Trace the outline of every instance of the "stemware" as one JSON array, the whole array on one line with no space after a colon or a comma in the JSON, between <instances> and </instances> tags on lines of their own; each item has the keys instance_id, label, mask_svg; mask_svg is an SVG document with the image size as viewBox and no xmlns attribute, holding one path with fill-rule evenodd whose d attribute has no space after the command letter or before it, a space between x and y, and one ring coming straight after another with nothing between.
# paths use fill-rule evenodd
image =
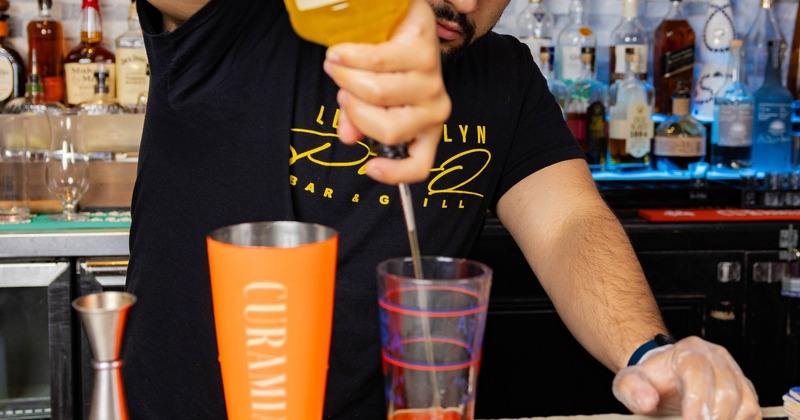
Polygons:
<instances>
[{"instance_id":1,"label":"stemware","mask_svg":"<svg viewBox=\"0 0 800 420\"><path fill-rule=\"evenodd\" d=\"M50 143L46 156L46 181L49 192L59 200L63 208L63 213L49 216L51 220L62 221L79 221L88 219L88 217L75 211L78 202L89 187L89 158L83 146L82 131L83 119L85 111L75 108L53 109L47 111L47 116L50 127L51 137Z\"/></svg>"}]
</instances>

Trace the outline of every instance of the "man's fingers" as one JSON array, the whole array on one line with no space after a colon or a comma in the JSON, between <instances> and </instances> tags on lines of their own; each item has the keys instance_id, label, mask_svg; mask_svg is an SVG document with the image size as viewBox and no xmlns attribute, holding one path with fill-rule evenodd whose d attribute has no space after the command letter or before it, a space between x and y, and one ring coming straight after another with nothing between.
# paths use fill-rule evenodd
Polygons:
<instances>
[{"instance_id":1,"label":"man's fingers","mask_svg":"<svg viewBox=\"0 0 800 420\"><path fill-rule=\"evenodd\" d=\"M654 413L658 408L660 399L658 392L642 372L641 368L637 366L633 366L620 371L614 378L612 389L615 397L627 407L631 412L639 414L645 414Z\"/></svg>"}]
</instances>

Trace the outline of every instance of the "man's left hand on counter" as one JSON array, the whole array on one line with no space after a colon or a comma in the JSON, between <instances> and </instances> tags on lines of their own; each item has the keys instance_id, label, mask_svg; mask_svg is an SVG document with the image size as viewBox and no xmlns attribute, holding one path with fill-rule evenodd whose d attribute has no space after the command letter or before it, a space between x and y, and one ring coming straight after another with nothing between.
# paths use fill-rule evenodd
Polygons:
<instances>
[{"instance_id":1,"label":"man's left hand on counter","mask_svg":"<svg viewBox=\"0 0 800 420\"><path fill-rule=\"evenodd\" d=\"M752 384L726 349L696 337L688 337L633 365L620 370L613 381L613 394L635 414L681 414L684 419L761 419L757 395Z\"/></svg>"}]
</instances>

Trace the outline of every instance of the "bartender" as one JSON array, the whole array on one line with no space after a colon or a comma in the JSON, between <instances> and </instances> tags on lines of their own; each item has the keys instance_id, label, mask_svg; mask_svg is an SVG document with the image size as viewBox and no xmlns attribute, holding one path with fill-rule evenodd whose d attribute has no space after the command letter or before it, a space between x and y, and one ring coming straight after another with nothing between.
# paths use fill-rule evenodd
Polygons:
<instances>
[{"instance_id":1,"label":"bartender","mask_svg":"<svg viewBox=\"0 0 800 420\"><path fill-rule=\"evenodd\" d=\"M759 418L758 401L752 386L726 350L696 337L671 343L657 306L624 231L598 193L583 157L527 48L512 37L490 32L510 0L412 0L408 14L387 43L375 45L340 44L328 49L299 39L291 28L282 0L141 0L137 2L151 68L151 85L132 206L131 255L126 288L139 297L130 314L126 334L123 374L132 419L218 419L226 416L217 351L204 235L225 225L266 220L294 220L324 224L340 232L333 331L325 406L325 419L375 419L385 417L374 270L379 260L409 254L402 212L393 184L411 182L423 255L465 256L478 237L486 210L492 211L512 234L570 330L587 350L616 374L613 393L635 413L681 413L686 418ZM391 145L409 141L409 158L399 161L368 157L362 135Z\"/></svg>"}]
</instances>

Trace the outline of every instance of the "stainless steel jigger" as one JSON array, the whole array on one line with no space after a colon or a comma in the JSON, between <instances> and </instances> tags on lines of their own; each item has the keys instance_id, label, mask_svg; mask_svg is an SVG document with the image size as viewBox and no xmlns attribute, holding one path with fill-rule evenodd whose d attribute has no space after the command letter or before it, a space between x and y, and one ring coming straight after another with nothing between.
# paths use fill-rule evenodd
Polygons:
<instances>
[{"instance_id":1,"label":"stainless steel jigger","mask_svg":"<svg viewBox=\"0 0 800 420\"><path fill-rule=\"evenodd\" d=\"M136 302L136 297L130 293L120 292L100 292L76 298L72 303L73 308L79 313L91 347L93 356L94 382L89 420L127 420L128 416L121 377L121 366L120 351L125 323L128 309Z\"/></svg>"}]
</instances>

